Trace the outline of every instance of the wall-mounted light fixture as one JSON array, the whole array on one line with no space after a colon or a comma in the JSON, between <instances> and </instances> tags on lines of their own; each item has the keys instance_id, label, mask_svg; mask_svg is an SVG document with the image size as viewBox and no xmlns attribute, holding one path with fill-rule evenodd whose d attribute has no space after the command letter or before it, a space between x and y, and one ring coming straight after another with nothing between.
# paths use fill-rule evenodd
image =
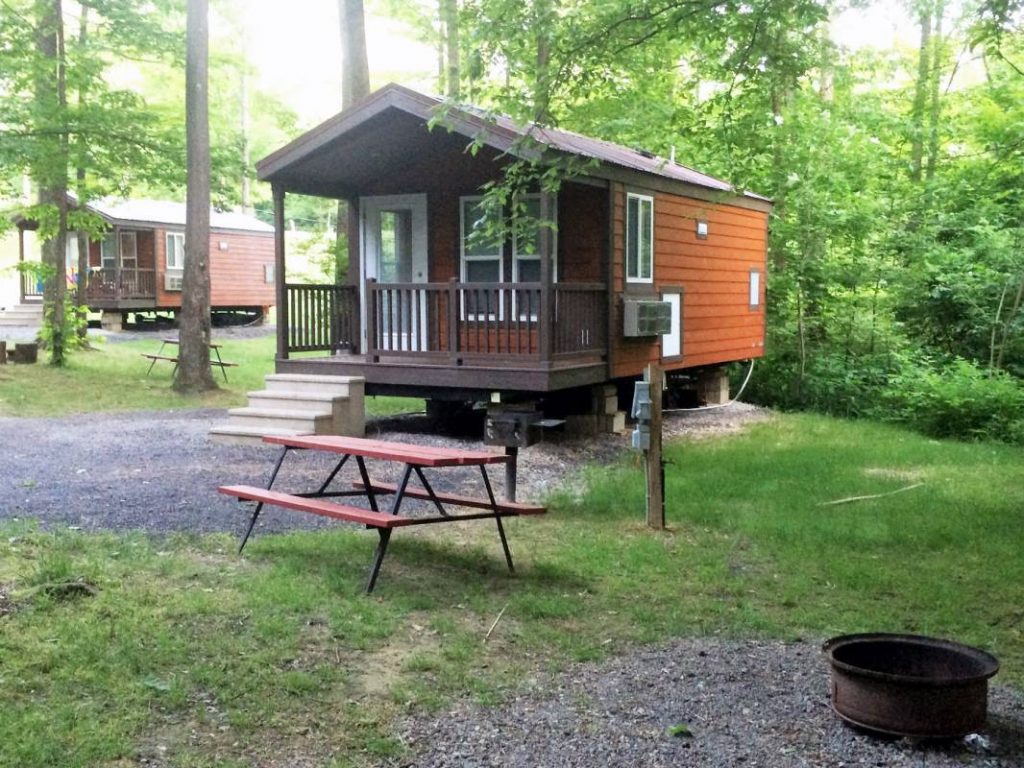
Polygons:
<instances>
[{"instance_id":1,"label":"wall-mounted light fixture","mask_svg":"<svg viewBox=\"0 0 1024 768\"><path fill-rule=\"evenodd\" d=\"M708 222L705 220L696 220L696 235L698 239L707 239L708 235Z\"/></svg>"},{"instance_id":2,"label":"wall-mounted light fixture","mask_svg":"<svg viewBox=\"0 0 1024 768\"><path fill-rule=\"evenodd\" d=\"M219 250L223 251L227 251L229 249L229 245L227 241L226 241L221 240L218 244Z\"/></svg>"}]
</instances>

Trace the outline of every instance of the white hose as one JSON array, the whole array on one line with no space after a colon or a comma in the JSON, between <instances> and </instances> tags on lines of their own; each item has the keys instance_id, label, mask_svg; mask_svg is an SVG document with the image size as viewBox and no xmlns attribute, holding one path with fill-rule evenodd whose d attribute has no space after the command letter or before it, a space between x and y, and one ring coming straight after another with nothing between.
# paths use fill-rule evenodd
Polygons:
<instances>
[{"instance_id":1,"label":"white hose","mask_svg":"<svg viewBox=\"0 0 1024 768\"><path fill-rule=\"evenodd\" d=\"M746 387L752 375L754 367L755 359L751 357L748 371L736 395L726 403L702 406L691 408L683 408L663 409L662 413L669 412L686 412L710 410L727 407L738 401Z\"/></svg>"}]
</instances>

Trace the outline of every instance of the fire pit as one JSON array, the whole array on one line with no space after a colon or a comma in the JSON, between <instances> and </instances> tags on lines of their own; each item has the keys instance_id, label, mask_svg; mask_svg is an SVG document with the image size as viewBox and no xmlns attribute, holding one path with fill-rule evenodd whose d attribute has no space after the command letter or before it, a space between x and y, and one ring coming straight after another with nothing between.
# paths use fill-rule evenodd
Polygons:
<instances>
[{"instance_id":1,"label":"fire pit","mask_svg":"<svg viewBox=\"0 0 1024 768\"><path fill-rule=\"evenodd\" d=\"M979 730L985 723L987 711L987 680L998 672L999 662L995 657L981 650L946 640L911 635L872 633L840 636L827 641L823 648L832 666L832 706L838 715L850 724L881 733L922 738L946 738L960 736Z\"/></svg>"}]
</instances>

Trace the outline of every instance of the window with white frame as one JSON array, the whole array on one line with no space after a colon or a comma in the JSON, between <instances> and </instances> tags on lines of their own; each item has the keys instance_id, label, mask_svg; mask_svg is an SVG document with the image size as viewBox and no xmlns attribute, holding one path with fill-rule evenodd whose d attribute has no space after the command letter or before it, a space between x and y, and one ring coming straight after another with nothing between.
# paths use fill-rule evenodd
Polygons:
<instances>
[{"instance_id":1,"label":"window with white frame","mask_svg":"<svg viewBox=\"0 0 1024 768\"><path fill-rule=\"evenodd\" d=\"M483 234L488 228L501 232L502 221L482 206L482 197L460 197L461 234L460 238L461 254L460 276L463 283L498 283L502 281L503 267L503 256L502 239L500 235L490 236ZM469 289L465 295L464 311L471 316L495 316L500 310L497 291Z\"/></svg>"},{"instance_id":2,"label":"window with white frame","mask_svg":"<svg viewBox=\"0 0 1024 768\"><path fill-rule=\"evenodd\" d=\"M650 196L628 193L626 208L626 282L653 283L654 200Z\"/></svg>"},{"instance_id":3,"label":"window with white frame","mask_svg":"<svg viewBox=\"0 0 1024 768\"><path fill-rule=\"evenodd\" d=\"M520 213L528 219L528 225L525 230L518 228L513 238L513 281L519 283L539 283L541 279L540 244L541 222L539 193L524 196ZM528 306L530 298L524 295L515 310L522 319L536 320L537 306ZM556 230L551 230L552 278L553 282L557 282L557 260L553 258L557 251ZM548 220L553 223L557 222L557 209L553 198Z\"/></svg>"},{"instance_id":4,"label":"window with white frame","mask_svg":"<svg viewBox=\"0 0 1024 768\"><path fill-rule=\"evenodd\" d=\"M750 270L749 275L749 307L751 310L758 309L761 303L761 271L755 268Z\"/></svg>"},{"instance_id":5,"label":"window with white frame","mask_svg":"<svg viewBox=\"0 0 1024 768\"><path fill-rule=\"evenodd\" d=\"M118 261L117 238L114 232L108 232L101 242L101 264L102 268L112 270L116 269Z\"/></svg>"},{"instance_id":6,"label":"window with white frame","mask_svg":"<svg viewBox=\"0 0 1024 768\"><path fill-rule=\"evenodd\" d=\"M184 233L174 232L166 232L166 269L173 270L183 269L185 256L184 249Z\"/></svg>"}]
</instances>

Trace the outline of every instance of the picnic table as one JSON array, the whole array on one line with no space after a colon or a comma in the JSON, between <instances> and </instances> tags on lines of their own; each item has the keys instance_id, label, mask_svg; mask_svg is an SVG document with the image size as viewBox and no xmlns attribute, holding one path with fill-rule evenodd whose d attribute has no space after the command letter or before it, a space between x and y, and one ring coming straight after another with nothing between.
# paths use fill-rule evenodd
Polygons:
<instances>
[{"instance_id":1,"label":"picnic table","mask_svg":"<svg viewBox=\"0 0 1024 768\"><path fill-rule=\"evenodd\" d=\"M177 354L170 355L164 353L165 347L169 345L176 347L180 344L177 338L163 338L159 349L156 354L142 353L143 357L151 361L146 375L149 376L156 362L161 361L173 362L175 371L179 363L179 358ZM210 342L209 346L213 355L210 360L210 365L221 369L225 382L229 381L226 372L226 367L237 367L237 363L222 360L220 353L221 345Z\"/></svg>"},{"instance_id":2,"label":"picnic table","mask_svg":"<svg viewBox=\"0 0 1024 768\"><path fill-rule=\"evenodd\" d=\"M486 469L490 464L503 464L511 458L502 454L333 435L299 435L295 436L264 436L263 442L283 446L266 487L235 485L219 487L219 492L257 504L238 548L241 553L254 528L263 506L267 504L361 524L376 530L379 537L366 587L367 594L373 591L393 528L474 520L494 520L510 574L515 572L502 518L545 513L543 506L496 500ZM308 492L284 493L272 489L287 455L294 451L317 451L335 454L340 457L318 488ZM470 496L435 491L424 470L438 471L458 467L479 467L482 495ZM400 479L396 484L372 481L367 466L367 458L402 464ZM411 516L401 514L403 503L407 498L431 502L435 514ZM355 459L359 479L337 489L337 476L350 459ZM339 497L365 497L368 509L330 500ZM381 507L381 497L392 497L385 512ZM452 506L478 511L451 513ZM409 485L415 475L416 483Z\"/></svg>"}]
</instances>

